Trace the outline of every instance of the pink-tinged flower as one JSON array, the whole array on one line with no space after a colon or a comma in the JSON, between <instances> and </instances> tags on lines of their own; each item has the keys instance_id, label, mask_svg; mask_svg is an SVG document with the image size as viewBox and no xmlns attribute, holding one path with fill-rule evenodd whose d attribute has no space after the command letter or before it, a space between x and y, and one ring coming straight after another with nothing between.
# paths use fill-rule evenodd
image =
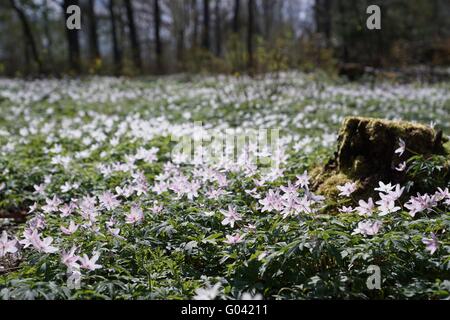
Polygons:
<instances>
[{"instance_id":1,"label":"pink-tinged flower","mask_svg":"<svg viewBox=\"0 0 450 320\"><path fill-rule=\"evenodd\" d=\"M250 196L255 199L259 199L262 197L258 194L257 189L258 188L254 188L252 189L248 189L244 190L246 194L250 195Z\"/></svg>"},{"instance_id":2,"label":"pink-tinged flower","mask_svg":"<svg viewBox=\"0 0 450 320\"><path fill-rule=\"evenodd\" d=\"M124 238L120 236L120 233L121 229L119 228L108 228L109 233L113 236L119 238L124 239Z\"/></svg>"},{"instance_id":3,"label":"pink-tinged flower","mask_svg":"<svg viewBox=\"0 0 450 320\"><path fill-rule=\"evenodd\" d=\"M409 214L412 218L416 214L425 210L428 212L429 211L435 206L438 204L435 195L431 196L427 194L423 195L418 194L416 197L411 197L409 201L403 205L409 210Z\"/></svg>"},{"instance_id":4,"label":"pink-tinged flower","mask_svg":"<svg viewBox=\"0 0 450 320\"><path fill-rule=\"evenodd\" d=\"M137 151L135 158L139 160L143 160L148 163L152 163L157 160L157 156L156 155L159 150L158 148L154 147L150 148L152 149L147 150L141 147Z\"/></svg>"},{"instance_id":5,"label":"pink-tinged flower","mask_svg":"<svg viewBox=\"0 0 450 320\"><path fill-rule=\"evenodd\" d=\"M144 219L144 215L142 210L139 206L135 205L133 205L130 210L130 213L126 214L126 223L130 224L134 224L135 223L140 222Z\"/></svg>"},{"instance_id":6,"label":"pink-tinged flower","mask_svg":"<svg viewBox=\"0 0 450 320\"><path fill-rule=\"evenodd\" d=\"M337 186L337 189L342 192L339 193L340 196L350 196L355 190L356 192L356 183L354 182L348 182L343 185Z\"/></svg>"},{"instance_id":7,"label":"pink-tinged flower","mask_svg":"<svg viewBox=\"0 0 450 320\"><path fill-rule=\"evenodd\" d=\"M29 206L29 209L28 213L32 213L33 212L38 208L38 204L35 202L34 201L33 205Z\"/></svg>"},{"instance_id":8,"label":"pink-tinged flower","mask_svg":"<svg viewBox=\"0 0 450 320\"><path fill-rule=\"evenodd\" d=\"M198 191L201 185L200 184L198 181L194 181L192 182L187 184L186 186L185 193L188 199L191 200L199 196Z\"/></svg>"},{"instance_id":9,"label":"pink-tinged flower","mask_svg":"<svg viewBox=\"0 0 450 320\"><path fill-rule=\"evenodd\" d=\"M387 198L393 201L395 201L399 199L403 193L405 187L401 187L399 184L395 185L395 190L387 192L386 195L384 195L382 193L378 194L380 195L380 198Z\"/></svg>"},{"instance_id":10,"label":"pink-tinged flower","mask_svg":"<svg viewBox=\"0 0 450 320\"><path fill-rule=\"evenodd\" d=\"M380 206L378 207L379 211L379 216L384 216L390 213L393 213L399 211L401 208L395 205L395 201L394 201L390 198L387 196L385 196L380 200L375 203Z\"/></svg>"},{"instance_id":11,"label":"pink-tinged flower","mask_svg":"<svg viewBox=\"0 0 450 320\"><path fill-rule=\"evenodd\" d=\"M133 187L129 186L125 186L122 188L118 186L115 189L116 193L118 196L122 196L126 198L130 197L134 192L134 191Z\"/></svg>"},{"instance_id":12,"label":"pink-tinged flower","mask_svg":"<svg viewBox=\"0 0 450 320\"><path fill-rule=\"evenodd\" d=\"M29 228L26 228L23 233L23 239L18 242L24 246L24 248L27 248L32 245L31 240L32 237L34 232L36 231L37 234L37 230Z\"/></svg>"},{"instance_id":13,"label":"pink-tinged flower","mask_svg":"<svg viewBox=\"0 0 450 320\"><path fill-rule=\"evenodd\" d=\"M373 198L369 198L366 203L363 199L358 202L359 206L354 209L358 212L358 215L365 216L371 216L375 207L374 203L372 199Z\"/></svg>"},{"instance_id":14,"label":"pink-tinged flower","mask_svg":"<svg viewBox=\"0 0 450 320\"><path fill-rule=\"evenodd\" d=\"M266 195L267 196L263 199L259 200L259 203L263 205L263 207L261 210L262 212L276 210L274 211L279 211L283 209L282 199L280 195L279 190L274 191L273 189L270 189Z\"/></svg>"},{"instance_id":15,"label":"pink-tinged flower","mask_svg":"<svg viewBox=\"0 0 450 320\"><path fill-rule=\"evenodd\" d=\"M28 225L30 228L31 229L43 229L46 227L46 223L44 215L40 214L38 214L33 217L33 218L29 220Z\"/></svg>"},{"instance_id":16,"label":"pink-tinged flower","mask_svg":"<svg viewBox=\"0 0 450 320\"><path fill-rule=\"evenodd\" d=\"M301 212L308 213L306 214L312 213L311 204L312 206L312 200L309 199L309 196L305 195L297 201L297 212L299 213L303 213Z\"/></svg>"},{"instance_id":17,"label":"pink-tinged flower","mask_svg":"<svg viewBox=\"0 0 450 320\"><path fill-rule=\"evenodd\" d=\"M438 188L438 191L435 192L435 198L437 201L441 201L445 199L450 199L450 193L448 189L449 188L441 189L443 188Z\"/></svg>"},{"instance_id":18,"label":"pink-tinged flower","mask_svg":"<svg viewBox=\"0 0 450 320\"><path fill-rule=\"evenodd\" d=\"M272 182L277 180L278 178L283 177L284 169L282 168L276 167L272 167L270 171L266 176L266 178L267 180Z\"/></svg>"},{"instance_id":19,"label":"pink-tinged flower","mask_svg":"<svg viewBox=\"0 0 450 320\"><path fill-rule=\"evenodd\" d=\"M240 214L236 211L236 208L230 205L228 206L228 210L221 210L222 214L225 216L224 220L221 221L222 225L228 225L228 224L232 227L234 227L235 222L238 221L242 220L242 218Z\"/></svg>"},{"instance_id":20,"label":"pink-tinged flower","mask_svg":"<svg viewBox=\"0 0 450 320\"><path fill-rule=\"evenodd\" d=\"M263 187L265 185L266 181L264 178L259 179L261 180L253 179L253 181L256 187Z\"/></svg>"},{"instance_id":21,"label":"pink-tinged flower","mask_svg":"<svg viewBox=\"0 0 450 320\"><path fill-rule=\"evenodd\" d=\"M228 185L228 183L226 175L221 173L216 173L215 176L216 180L218 183L220 188L226 188Z\"/></svg>"},{"instance_id":22,"label":"pink-tinged flower","mask_svg":"<svg viewBox=\"0 0 450 320\"><path fill-rule=\"evenodd\" d=\"M399 137L398 148L393 152L399 155L400 156L404 153L406 146L405 141L400 138Z\"/></svg>"},{"instance_id":23,"label":"pink-tinged flower","mask_svg":"<svg viewBox=\"0 0 450 320\"><path fill-rule=\"evenodd\" d=\"M72 188L72 184L70 182L66 181L65 184L60 187L61 192L65 193L69 192Z\"/></svg>"},{"instance_id":24,"label":"pink-tinged flower","mask_svg":"<svg viewBox=\"0 0 450 320\"><path fill-rule=\"evenodd\" d=\"M321 195L317 195L312 192L308 190L305 190L305 195L307 198L309 200L313 202L321 202L325 200L325 197Z\"/></svg>"},{"instance_id":25,"label":"pink-tinged flower","mask_svg":"<svg viewBox=\"0 0 450 320\"><path fill-rule=\"evenodd\" d=\"M291 196L296 196L298 192L298 190L296 186L291 184L291 182L289 181L287 186L281 186L280 188L284 193L285 194L281 197L284 199L286 199L290 197Z\"/></svg>"},{"instance_id":26,"label":"pink-tinged flower","mask_svg":"<svg viewBox=\"0 0 450 320\"><path fill-rule=\"evenodd\" d=\"M241 294L240 300L263 300L263 296L259 293L253 294L249 292L245 292Z\"/></svg>"},{"instance_id":27,"label":"pink-tinged flower","mask_svg":"<svg viewBox=\"0 0 450 320\"><path fill-rule=\"evenodd\" d=\"M2 257L6 255L8 253L15 253L18 251L17 244L17 240L13 239L12 240L8 240L8 235L6 231L4 231L3 230L2 235L0 238L0 257Z\"/></svg>"},{"instance_id":28,"label":"pink-tinged flower","mask_svg":"<svg viewBox=\"0 0 450 320\"><path fill-rule=\"evenodd\" d=\"M35 185L33 186L35 190L33 193L38 195L41 196L45 196L46 192L45 193L46 184L41 184L39 185Z\"/></svg>"},{"instance_id":29,"label":"pink-tinged flower","mask_svg":"<svg viewBox=\"0 0 450 320\"><path fill-rule=\"evenodd\" d=\"M350 206L349 207L343 206L344 207L337 209L340 211L338 212L345 213L350 213L354 211L355 209Z\"/></svg>"},{"instance_id":30,"label":"pink-tinged flower","mask_svg":"<svg viewBox=\"0 0 450 320\"><path fill-rule=\"evenodd\" d=\"M69 224L68 228L64 227L65 226L60 226L60 228L63 233L67 235L70 235L77 231L79 227L72 219Z\"/></svg>"},{"instance_id":31,"label":"pink-tinged flower","mask_svg":"<svg viewBox=\"0 0 450 320\"><path fill-rule=\"evenodd\" d=\"M301 175L298 175L296 176L297 180L295 183L295 185L300 187L303 188L308 188L309 184L309 178L308 173L307 171L303 171L305 172Z\"/></svg>"},{"instance_id":32,"label":"pink-tinged flower","mask_svg":"<svg viewBox=\"0 0 450 320\"><path fill-rule=\"evenodd\" d=\"M83 255L79 260L81 264L81 268L82 268L93 271L97 269L103 268L102 267L102 265L96 264L96 263L99 258L100 254L97 252L93 252L93 254L92 258L88 259L90 258L85 254L83 254Z\"/></svg>"},{"instance_id":33,"label":"pink-tinged flower","mask_svg":"<svg viewBox=\"0 0 450 320\"><path fill-rule=\"evenodd\" d=\"M139 196L143 194L146 194L148 190L148 184L145 176L143 172L137 172L132 175L134 179L133 181L134 185L133 184L133 189L136 193Z\"/></svg>"},{"instance_id":34,"label":"pink-tinged flower","mask_svg":"<svg viewBox=\"0 0 450 320\"><path fill-rule=\"evenodd\" d=\"M58 251L59 250L57 247L51 246L53 239L52 237L46 237L38 244L38 248L36 245L35 247L37 250L46 253L54 253Z\"/></svg>"},{"instance_id":35,"label":"pink-tinged flower","mask_svg":"<svg viewBox=\"0 0 450 320\"><path fill-rule=\"evenodd\" d=\"M31 230L25 230L24 235L25 239L21 240L20 243L24 245L25 249L26 248L31 245L39 252L48 253L54 253L60 250L56 247L50 245L53 241L53 237L46 237L46 238L42 240L39 233L37 229L36 229L31 232L29 231Z\"/></svg>"},{"instance_id":36,"label":"pink-tinged flower","mask_svg":"<svg viewBox=\"0 0 450 320\"><path fill-rule=\"evenodd\" d=\"M376 191L382 192L384 193L388 193L392 191L394 187L394 186L391 185L391 183L385 184L383 182L379 181L379 187L374 189Z\"/></svg>"},{"instance_id":37,"label":"pink-tinged flower","mask_svg":"<svg viewBox=\"0 0 450 320\"><path fill-rule=\"evenodd\" d=\"M168 190L168 184L165 182L156 182L153 187L152 190L154 192L159 195Z\"/></svg>"},{"instance_id":38,"label":"pink-tinged flower","mask_svg":"<svg viewBox=\"0 0 450 320\"><path fill-rule=\"evenodd\" d=\"M220 198L222 196L228 193L223 190L224 189L218 188L220 189L212 189L207 191L206 194L207 197L215 200Z\"/></svg>"},{"instance_id":39,"label":"pink-tinged flower","mask_svg":"<svg viewBox=\"0 0 450 320\"><path fill-rule=\"evenodd\" d=\"M225 243L233 245L243 242L243 239L245 235L235 234L233 235L226 235L226 240L224 241Z\"/></svg>"},{"instance_id":40,"label":"pink-tinged flower","mask_svg":"<svg viewBox=\"0 0 450 320\"><path fill-rule=\"evenodd\" d=\"M113 227L116 223L116 221L114 217L112 217L107 221L105 223L106 227L109 228Z\"/></svg>"},{"instance_id":41,"label":"pink-tinged flower","mask_svg":"<svg viewBox=\"0 0 450 320\"><path fill-rule=\"evenodd\" d=\"M68 274L67 285L69 289L79 289L81 286L81 273L78 266L78 268L72 268L74 269L68 268L67 272Z\"/></svg>"},{"instance_id":42,"label":"pink-tinged flower","mask_svg":"<svg viewBox=\"0 0 450 320\"><path fill-rule=\"evenodd\" d=\"M120 205L120 201L117 199L117 196L113 195L111 192L107 191L99 196L98 197L99 201L102 206L108 210L112 210L119 206Z\"/></svg>"},{"instance_id":43,"label":"pink-tinged flower","mask_svg":"<svg viewBox=\"0 0 450 320\"><path fill-rule=\"evenodd\" d=\"M161 213L161 212L163 209L164 208L163 205L159 205L157 201L155 201L153 205L150 209L152 212L152 213L157 214Z\"/></svg>"},{"instance_id":44,"label":"pink-tinged flower","mask_svg":"<svg viewBox=\"0 0 450 320\"><path fill-rule=\"evenodd\" d=\"M85 196L81 201L79 205L80 213L82 216L84 218L91 221L92 223L96 222L96 218L98 215L98 209L96 206L97 199L94 197Z\"/></svg>"},{"instance_id":45,"label":"pink-tinged flower","mask_svg":"<svg viewBox=\"0 0 450 320\"><path fill-rule=\"evenodd\" d=\"M79 269L80 265L77 263L80 258L79 256L75 254L77 247L73 245L69 252L63 251L62 250L61 257L61 262L69 268L69 270L78 269Z\"/></svg>"},{"instance_id":46,"label":"pink-tinged flower","mask_svg":"<svg viewBox=\"0 0 450 320\"><path fill-rule=\"evenodd\" d=\"M76 207L75 203L71 202L70 204L65 204L61 207L59 209L60 213L61 211L60 217L63 218L68 216L73 213L73 212L76 208Z\"/></svg>"},{"instance_id":47,"label":"pink-tinged flower","mask_svg":"<svg viewBox=\"0 0 450 320\"><path fill-rule=\"evenodd\" d=\"M219 290L221 286L221 282L217 283L213 286L209 286L206 288L200 288L196 289L195 294L196 294L193 298L193 300L214 300L219 294Z\"/></svg>"},{"instance_id":48,"label":"pink-tinged flower","mask_svg":"<svg viewBox=\"0 0 450 320\"><path fill-rule=\"evenodd\" d=\"M396 171L403 172L406 168L406 161L401 162L403 163L398 164L398 166L394 168Z\"/></svg>"},{"instance_id":49,"label":"pink-tinged flower","mask_svg":"<svg viewBox=\"0 0 450 320\"><path fill-rule=\"evenodd\" d=\"M298 204L301 200L299 199L297 195L289 194L286 198L282 200L283 207L284 207L282 211L283 218L285 218L293 214L298 214L298 210L299 206Z\"/></svg>"},{"instance_id":50,"label":"pink-tinged flower","mask_svg":"<svg viewBox=\"0 0 450 320\"><path fill-rule=\"evenodd\" d=\"M370 236L375 235L379 232L380 227L382 226L382 222L380 221L376 221L372 223L373 222L366 220L368 221L363 221L359 222L357 228L355 228L352 234L354 235L357 234L361 234L366 236Z\"/></svg>"},{"instance_id":51,"label":"pink-tinged flower","mask_svg":"<svg viewBox=\"0 0 450 320\"><path fill-rule=\"evenodd\" d=\"M55 196L51 199L47 198L46 200L45 198L46 204L46 205L42 207L42 210L46 213L50 213L58 211L58 207L62 202L60 199Z\"/></svg>"},{"instance_id":52,"label":"pink-tinged flower","mask_svg":"<svg viewBox=\"0 0 450 320\"><path fill-rule=\"evenodd\" d=\"M425 236L422 240L422 243L426 245L426 250L430 252L431 255L433 255L435 251L439 248L439 242L435 234L433 233L430 234L431 238L425 238Z\"/></svg>"}]
</instances>

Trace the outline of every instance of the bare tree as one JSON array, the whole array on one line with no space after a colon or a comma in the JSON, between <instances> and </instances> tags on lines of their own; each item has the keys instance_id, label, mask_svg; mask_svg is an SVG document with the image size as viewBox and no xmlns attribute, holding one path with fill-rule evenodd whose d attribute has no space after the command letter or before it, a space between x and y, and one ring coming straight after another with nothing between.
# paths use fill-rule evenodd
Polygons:
<instances>
[{"instance_id":1,"label":"bare tree","mask_svg":"<svg viewBox=\"0 0 450 320\"><path fill-rule=\"evenodd\" d=\"M248 59L247 61L248 65L248 69L250 73L253 71L254 65L254 57L253 53L254 49L253 46L254 24L254 0L248 0L248 16L247 37L247 49Z\"/></svg>"},{"instance_id":2,"label":"bare tree","mask_svg":"<svg viewBox=\"0 0 450 320\"><path fill-rule=\"evenodd\" d=\"M45 44L46 50L46 54L48 61L53 61L53 50L52 45L53 47L52 35L51 33L49 23L50 25L49 16L49 0L45 0L43 14L43 27L46 40L46 46Z\"/></svg>"},{"instance_id":3,"label":"bare tree","mask_svg":"<svg viewBox=\"0 0 450 320\"><path fill-rule=\"evenodd\" d=\"M27 17L24 12L22 8L18 6L15 0L10 0L10 4L11 6L17 14L21 23L25 41L25 49L27 54L27 50L28 44L31 49L31 52L34 60L38 67L39 74L43 72L43 65L38 52L35 40L28 21Z\"/></svg>"},{"instance_id":4,"label":"bare tree","mask_svg":"<svg viewBox=\"0 0 450 320\"><path fill-rule=\"evenodd\" d=\"M220 0L216 0L215 3L215 8L214 12L215 18L215 55L220 56L222 52L222 39L221 12L220 5L221 1Z\"/></svg>"},{"instance_id":5,"label":"bare tree","mask_svg":"<svg viewBox=\"0 0 450 320\"><path fill-rule=\"evenodd\" d=\"M331 35L331 26L332 28L331 19L331 0L315 0L314 9L314 16L316 24L316 30L318 33L323 34L327 43L330 41Z\"/></svg>"},{"instance_id":6,"label":"bare tree","mask_svg":"<svg viewBox=\"0 0 450 320\"><path fill-rule=\"evenodd\" d=\"M153 12L154 20L154 28L155 48L156 60L157 72L160 73L162 72L162 46L160 34L161 24L161 18L160 5L159 0L154 0L153 4L154 4Z\"/></svg>"},{"instance_id":7,"label":"bare tree","mask_svg":"<svg viewBox=\"0 0 450 320\"><path fill-rule=\"evenodd\" d=\"M185 41L186 30L189 22L189 17L191 3L187 2L188 1L170 0L167 3L171 13L172 19L172 31L175 39L176 55L177 61L181 63L184 61Z\"/></svg>"},{"instance_id":8,"label":"bare tree","mask_svg":"<svg viewBox=\"0 0 450 320\"><path fill-rule=\"evenodd\" d=\"M234 0L234 7L233 12L234 10L233 17L233 23L232 27L233 33L237 33L236 34L240 31L240 0Z\"/></svg>"},{"instance_id":9,"label":"bare tree","mask_svg":"<svg viewBox=\"0 0 450 320\"><path fill-rule=\"evenodd\" d=\"M198 36L198 32L199 16L197 6L197 0L192 0L191 5L191 9L193 17L192 16L193 22L193 28L192 43L192 47L196 47L197 46Z\"/></svg>"},{"instance_id":10,"label":"bare tree","mask_svg":"<svg viewBox=\"0 0 450 320\"><path fill-rule=\"evenodd\" d=\"M274 26L275 15L277 11L276 8L279 4L277 1L269 0L262 0L263 22L263 29L264 37L266 41L270 41L273 26Z\"/></svg>"},{"instance_id":11,"label":"bare tree","mask_svg":"<svg viewBox=\"0 0 450 320\"><path fill-rule=\"evenodd\" d=\"M142 68L141 51L137 33L135 20L134 15L133 5L131 0L124 0L126 10L128 26L129 31L130 35L130 40L134 64L137 69L141 70Z\"/></svg>"},{"instance_id":12,"label":"bare tree","mask_svg":"<svg viewBox=\"0 0 450 320\"><path fill-rule=\"evenodd\" d=\"M116 74L120 74L122 69L122 55L121 50L119 46L117 32L117 19L115 9L115 4L116 4L115 0L109 0L108 7L109 14L111 25L111 36L113 48L113 59L114 63L115 71Z\"/></svg>"},{"instance_id":13,"label":"bare tree","mask_svg":"<svg viewBox=\"0 0 450 320\"><path fill-rule=\"evenodd\" d=\"M210 19L209 4L209 0L203 0L203 26L202 43L202 47L205 49L209 50L210 48L210 32L209 25Z\"/></svg>"},{"instance_id":14,"label":"bare tree","mask_svg":"<svg viewBox=\"0 0 450 320\"><path fill-rule=\"evenodd\" d=\"M100 54L98 37L97 26L97 18L95 12L95 5L94 0L88 0L87 5L88 25L88 35L89 43L90 57L92 61L94 61L101 58Z\"/></svg>"},{"instance_id":15,"label":"bare tree","mask_svg":"<svg viewBox=\"0 0 450 320\"><path fill-rule=\"evenodd\" d=\"M79 30L75 29L70 29L66 27L65 23L70 16L68 12L67 13L67 8L72 5L79 5L79 0L64 0L62 4L63 13L64 17L64 27L66 31L66 35L68 46L69 61L69 65L71 70L77 73L81 73L80 45L79 40Z\"/></svg>"}]
</instances>

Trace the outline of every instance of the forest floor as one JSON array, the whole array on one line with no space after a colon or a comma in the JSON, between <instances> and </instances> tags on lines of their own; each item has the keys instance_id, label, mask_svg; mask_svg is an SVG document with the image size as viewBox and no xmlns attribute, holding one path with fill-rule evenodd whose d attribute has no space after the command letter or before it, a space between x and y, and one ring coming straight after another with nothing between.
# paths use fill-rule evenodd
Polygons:
<instances>
[{"instance_id":1,"label":"forest floor","mask_svg":"<svg viewBox=\"0 0 450 320\"><path fill-rule=\"evenodd\" d=\"M402 185L381 180L370 198L357 198L359 183L349 180L337 180L336 191L323 197L314 187L314 170L326 164L336 151L338 130L347 116L359 116L417 122L450 135L450 83L351 83L317 75L288 72L254 78L240 77L173 76L156 79L125 79L96 77L82 80L47 80L31 81L0 79L0 231L0 298L7 299L188 299L209 299L412 298L442 299L450 297L450 229L449 156L406 156L415 146L402 139L395 141L398 161L391 169L404 176Z\"/></svg>"}]
</instances>

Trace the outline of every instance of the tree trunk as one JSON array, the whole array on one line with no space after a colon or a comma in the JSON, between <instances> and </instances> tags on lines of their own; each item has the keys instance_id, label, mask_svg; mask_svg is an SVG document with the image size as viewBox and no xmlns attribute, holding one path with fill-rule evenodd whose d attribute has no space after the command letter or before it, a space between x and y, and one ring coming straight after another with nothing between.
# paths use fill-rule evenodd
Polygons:
<instances>
[{"instance_id":1,"label":"tree trunk","mask_svg":"<svg viewBox=\"0 0 450 320\"><path fill-rule=\"evenodd\" d=\"M196 47L198 42L198 20L197 0L192 0L191 4L193 13L193 24L194 22L193 28L192 47Z\"/></svg>"},{"instance_id":2,"label":"tree trunk","mask_svg":"<svg viewBox=\"0 0 450 320\"><path fill-rule=\"evenodd\" d=\"M94 1L95 0L88 0L87 7L87 12L89 23L89 28L88 32L89 40L89 45L90 55L91 61L95 62L96 60L101 59L98 40L97 25L97 19L95 14Z\"/></svg>"},{"instance_id":3,"label":"tree trunk","mask_svg":"<svg viewBox=\"0 0 450 320\"><path fill-rule=\"evenodd\" d=\"M203 30L202 43L202 47L207 50L211 49L210 48L210 36L209 23L210 19L209 8L209 0L203 0Z\"/></svg>"},{"instance_id":4,"label":"tree trunk","mask_svg":"<svg viewBox=\"0 0 450 320\"><path fill-rule=\"evenodd\" d=\"M24 37L28 43L25 43L25 51L28 46L28 44L31 49L32 56L38 67L38 72L41 73L43 72L43 67L42 62L40 59L39 55L33 35L27 18L23 10L19 7L17 5L14 0L10 0L10 4L17 14L21 23L24 35ZM27 60L29 60L28 57ZM29 61L26 62L29 63Z\"/></svg>"},{"instance_id":5,"label":"tree trunk","mask_svg":"<svg viewBox=\"0 0 450 320\"><path fill-rule=\"evenodd\" d=\"M272 29L274 24L274 19L276 11L277 12L276 8L277 4L277 2L272 0L263 0L262 4L263 14L263 21L264 37L266 41L270 41L272 33Z\"/></svg>"},{"instance_id":6,"label":"tree trunk","mask_svg":"<svg viewBox=\"0 0 450 320\"><path fill-rule=\"evenodd\" d=\"M119 47L117 33L117 24L115 12L115 0L110 0L108 8L110 17L111 25L111 32L113 48L113 60L114 64L115 74L118 75L121 73L122 66L122 62L121 51Z\"/></svg>"},{"instance_id":7,"label":"tree trunk","mask_svg":"<svg viewBox=\"0 0 450 320\"><path fill-rule=\"evenodd\" d=\"M248 0L248 16L247 39L248 69L251 74L253 71L254 66L253 45L254 23L254 0Z\"/></svg>"},{"instance_id":8,"label":"tree trunk","mask_svg":"<svg viewBox=\"0 0 450 320\"><path fill-rule=\"evenodd\" d=\"M240 0L235 0L234 5L233 25L232 27L233 33L237 34L239 32L240 28L240 21L239 17L240 9Z\"/></svg>"},{"instance_id":9,"label":"tree trunk","mask_svg":"<svg viewBox=\"0 0 450 320\"><path fill-rule=\"evenodd\" d=\"M128 24L128 26L130 34L130 43L131 43L133 59L135 67L140 70L142 69L142 64L140 46L137 34L134 16L133 6L131 0L124 0L126 9Z\"/></svg>"},{"instance_id":10,"label":"tree trunk","mask_svg":"<svg viewBox=\"0 0 450 320\"><path fill-rule=\"evenodd\" d=\"M215 3L215 52L217 56L220 56L222 52L222 30L221 21L220 4L220 0L216 0Z\"/></svg>"},{"instance_id":11,"label":"tree trunk","mask_svg":"<svg viewBox=\"0 0 450 320\"><path fill-rule=\"evenodd\" d=\"M67 8L72 5L79 5L79 0L64 0L63 5L64 23L64 27L66 30L66 35L68 44L69 62L70 70L80 74L81 70L80 47L78 34L80 30L74 29L71 30L66 27L66 22L70 15L67 12Z\"/></svg>"},{"instance_id":12,"label":"tree trunk","mask_svg":"<svg viewBox=\"0 0 450 320\"><path fill-rule=\"evenodd\" d=\"M317 33L323 34L328 44L331 37L331 0L316 0L314 7L314 13Z\"/></svg>"},{"instance_id":13,"label":"tree trunk","mask_svg":"<svg viewBox=\"0 0 450 320\"><path fill-rule=\"evenodd\" d=\"M161 22L160 7L159 0L154 0L154 8L153 12L154 16L154 30L155 46L156 62L157 72L160 73L162 72L162 47L160 35Z\"/></svg>"},{"instance_id":14,"label":"tree trunk","mask_svg":"<svg viewBox=\"0 0 450 320\"><path fill-rule=\"evenodd\" d=\"M342 39L342 54L341 59L343 63L347 63L349 62L348 41L347 37L348 29L348 24L346 14L346 7L343 0L342 2L342 0L338 2L338 12L340 23L340 31Z\"/></svg>"},{"instance_id":15,"label":"tree trunk","mask_svg":"<svg viewBox=\"0 0 450 320\"><path fill-rule=\"evenodd\" d=\"M49 0L45 0L45 6L43 12L44 27L44 31L46 39L46 55L47 61L53 61L53 43L49 25L49 15L48 17L49 9Z\"/></svg>"}]
</instances>

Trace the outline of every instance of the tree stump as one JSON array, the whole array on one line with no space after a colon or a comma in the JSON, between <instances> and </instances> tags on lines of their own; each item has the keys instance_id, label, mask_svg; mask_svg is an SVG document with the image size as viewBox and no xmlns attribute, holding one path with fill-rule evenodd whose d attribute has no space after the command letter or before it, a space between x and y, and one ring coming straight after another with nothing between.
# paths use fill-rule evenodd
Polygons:
<instances>
[{"instance_id":1,"label":"tree stump","mask_svg":"<svg viewBox=\"0 0 450 320\"><path fill-rule=\"evenodd\" d=\"M333 158L322 168L313 172L314 186L319 193L330 196L336 195L336 186L349 181L357 181L359 188L359 193L364 194L373 189L379 181L401 183L405 176L403 172L396 171L394 167L416 154L426 155L441 154L447 154L443 143L447 140L443 136L442 131L437 131L429 127L419 124L401 121L392 121L379 119L359 117L350 117L345 119L339 132L338 141L338 147ZM406 147L402 154L394 153L402 139L405 143Z\"/></svg>"}]
</instances>

